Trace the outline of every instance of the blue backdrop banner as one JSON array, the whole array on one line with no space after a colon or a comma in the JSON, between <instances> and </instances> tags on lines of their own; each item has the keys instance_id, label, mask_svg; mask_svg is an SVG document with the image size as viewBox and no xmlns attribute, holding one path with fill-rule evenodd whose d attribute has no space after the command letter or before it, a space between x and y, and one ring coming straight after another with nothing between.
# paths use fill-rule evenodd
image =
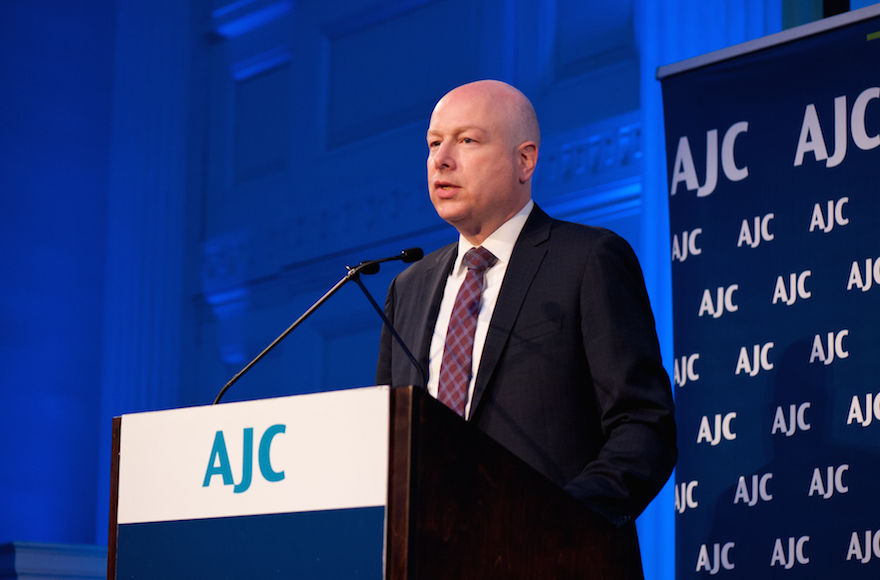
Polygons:
<instances>
[{"instance_id":1,"label":"blue backdrop banner","mask_svg":"<svg viewBox=\"0 0 880 580\"><path fill-rule=\"evenodd\" d=\"M880 18L875 10L864 18L791 40L666 76L663 80L666 132L674 306L675 392L677 399L680 458L676 475L677 578L880 578L880 316Z\"/></svg>"}]
</instances>

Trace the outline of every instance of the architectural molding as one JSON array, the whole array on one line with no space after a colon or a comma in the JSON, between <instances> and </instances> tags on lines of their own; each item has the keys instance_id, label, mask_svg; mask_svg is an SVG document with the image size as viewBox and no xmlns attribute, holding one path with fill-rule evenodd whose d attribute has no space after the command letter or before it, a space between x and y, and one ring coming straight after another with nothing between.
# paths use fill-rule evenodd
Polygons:
<instances>
[{"instance_id":1,"label":"architectural molding","mask_svg":"<svg viewBox=\"0 0 880 580\"><path fill-rule=\"evenodd\" d=\"M394 254L406 240L431 240L449 229L426 205L426 193L399 187L386 192L377 186L366 193L351 192L341 204L317 196L311 204L301 206L296 216L210 238L202 243L202 261L203 299L206 304L218 305L241 288L251 292L268 284L280 284L290 290L288 276L295 272L295 286L304 289L317 288L327 280L326 264L354 263L387 250ZM536 174L535 199L548 208L560 208L556 215L577 221L598 223L623 217L640 208L641 126L635 112L548 139L541 151L541 168ZM333 231L346 231L345 240L334 239Z\"/></svg>"},{"instance_id":2,"label":"architectural molding","mask_svg":"<svg viewBox=\"0 0 880 580\"><path fill-rule=\"evenodd\" d=\"M211 16L211 29L220 38L227 39L236 38L266 26L276 21L291 12L294 4L289 0L241 0L224 5L212 11Z\"/></svg>"},{"instance_id":3,"label":"architectural molding","mask_svg":"<svg viewBox=\"0 0 880 580\"><path fill-rule=\"evenodd\" d=\"M102 546L21 542L14 542L0 545L0 578L40 578L90 580L106 579L107 569L107 548Z\"/></svg>"}]
</instances>

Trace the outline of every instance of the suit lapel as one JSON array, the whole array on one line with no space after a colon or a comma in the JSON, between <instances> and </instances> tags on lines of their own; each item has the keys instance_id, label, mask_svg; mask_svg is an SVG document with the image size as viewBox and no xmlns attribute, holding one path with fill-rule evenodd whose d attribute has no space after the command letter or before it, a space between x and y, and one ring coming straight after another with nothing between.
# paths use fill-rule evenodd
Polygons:
<instances>
[{"instance_id":1,"label":"suit lapel","mask_svg":"<svg viewBox=\"0 0 880 580\"><path fill-rule=\"evenodd\" d=\"M476 379L469 417L475 417L479 408L480 403L495 372L496 366L507 343L527 292L532 283L547 250L545 242L549 239L552 220L536 205L523 228L513 250L490 323L485 342Z\"/></svg>"},{"instance_id":2,"label":"suit lapel","mask_svg":"<svg viewBox=\"0 0 880 580\"><path fill-rule=\"evenodd\" d=\"M427 373L429 369L430 348L442 298L448 276L453 266L457 253L457 242L443 248L437 253L436 258L426 271L423 278L424 282L420 295L428 301L429 307L426 312L427 318L419 323L422 333L420 340L417 344L416 356Z\"/></svg>"}]
</instances>

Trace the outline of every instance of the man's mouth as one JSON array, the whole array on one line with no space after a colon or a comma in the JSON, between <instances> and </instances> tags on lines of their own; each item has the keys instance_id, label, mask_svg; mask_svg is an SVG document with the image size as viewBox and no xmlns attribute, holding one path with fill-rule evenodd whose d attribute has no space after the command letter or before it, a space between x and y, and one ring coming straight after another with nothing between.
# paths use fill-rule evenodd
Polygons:
<instances>
[{"instance_id":1,"label":"man's mouth","mask_svg":"<svg viewBox=\"0 0 880 580\"><path fill-rule=\"evenodd\" d=\"M435 189L445 191L450 191L459 187L459 186L453 183L443 181L439 181L434 184Z\"/></svg>"}]
</instances>

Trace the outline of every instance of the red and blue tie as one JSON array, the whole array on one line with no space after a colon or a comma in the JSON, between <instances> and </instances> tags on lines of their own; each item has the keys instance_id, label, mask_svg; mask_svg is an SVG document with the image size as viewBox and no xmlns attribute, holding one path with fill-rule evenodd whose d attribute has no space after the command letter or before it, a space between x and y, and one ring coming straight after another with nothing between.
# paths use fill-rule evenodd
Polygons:
<instances>
[{"instance_id":1,"label":"red and blue tie","mask_svg":"<svg viewBox=\"0 0 880 580\"><path fill-rule=\"evenodd\" d=\"M474 337L481 301L485 271L496 263L497 258L485 248L477 247L469 250L465 253L463 260L468 270L465 279L458 292L450 317L441 366L438 388L438 399L460 415L464 415L472 369Z\"/></svg>"}]
</instances>

